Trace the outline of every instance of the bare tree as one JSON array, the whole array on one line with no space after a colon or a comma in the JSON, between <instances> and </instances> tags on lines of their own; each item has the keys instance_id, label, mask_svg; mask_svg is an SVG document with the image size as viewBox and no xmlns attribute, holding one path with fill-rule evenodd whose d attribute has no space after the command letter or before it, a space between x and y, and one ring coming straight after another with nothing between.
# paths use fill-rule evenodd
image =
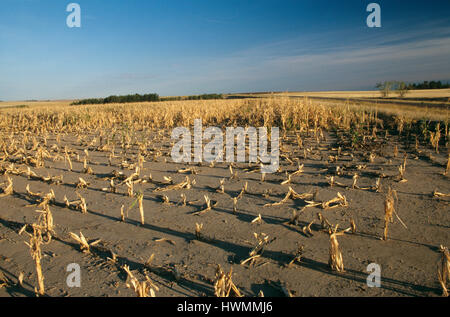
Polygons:
<instances>
[{"instance_id":1,"label":"bare tree","mask_svg":"<svg viewBox=\"0 0 450 317\"><path fill-rule=\"evenodd\" d=\"M379 89L381 94L383 98L388 98L394 84L394 82L390 81L384 81L386 82L378 83L376 84L376 88L378 88Z\"/></svg>"},{"instance_id":2,"label":"bare tree","mask_svg":"<svg viewBox=\"0 0 450 317\"><path fill-rule=\"evenodd\" d=\"M396 91L398 94L400 98L402 98L407 94L409 90L408 87L405 82L401 81L397 81L399 82L396 82Z\"/></svg>"}]
</instances>

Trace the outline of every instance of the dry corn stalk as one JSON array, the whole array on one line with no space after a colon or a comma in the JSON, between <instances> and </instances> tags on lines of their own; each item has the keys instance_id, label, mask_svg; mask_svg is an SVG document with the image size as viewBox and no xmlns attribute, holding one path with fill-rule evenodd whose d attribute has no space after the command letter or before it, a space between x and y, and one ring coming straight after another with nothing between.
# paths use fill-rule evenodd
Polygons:
<instances>
[{"instance_id":1,"label":"dry corn stalk","mask_svg":"<svg viewBox=\"0 0 450 317\"><path fill-rule=\"evenodd\" d=\"M26 190L27 194L32 197L37 198L38 198L42 197L42 193L33 193L30 189L29 183L28 185L27 183Z\"/></svg>"},{"instance_id":2,"label":"dry corn stalk","mask_svg":"<svg viewBox=\"0 0 450 317\"><path fill-rule=\"evenodd\" d=\"M35 292L40 295L45 295L44 277L42 271L41 260L42 256L41 251L41 244L43 243L42 234L40 229L38 225L32 224L33 231L33 235L30 234L30 243L24 242L30 248L30 252L32 257L35 262L35 265L38 282L39 290L35 288Z\"/></svg>"},{"instance_id":3,"label":"dry corn stalk","mask_svg":"<svg viewBox=\"0 0 450 317\"><path fill-rule=\"evenodd\" d=\"M176 245L175 241L172 240L167 238L161 238L153 240L156 242L167 242L173 245Z\"/></svg>"},{"instance_id":4,"label":"dry corn stalk","mask_svg":"<svg viewBox=\"0 0 450 317\"><path fill-rule=\"evenodd\" d=\"M0 194L0 197L4 197L10 195L12 195L14 193L13 186L13 182L12 180L8 175L7 180L7 185L4 190L3 188L3 192L4 193Z\"/></svg>"},{"instance_id":5,"label":"dry corn stalk","mask_svg":"<svg viewBox=\"0 0 450 317\"><path fill-rule=\"evenodd\" d=\"M303 227L302 230L305 235L305 236L310 237L314 236L313 235L311 228L311 227L314 222L314 220L312 220L308 225Z\"/></svg>"},{"instance_id":6,"label":"dry corn stalk","mask_svg":"<svg viewBox=\"0 0 450 317\"><path fill-rule=\"evenodd\" d=\"M444 174L445 176L449 174L450 170L450 153L449 153L447 162L446 167L446 169L444 173L443 172L443 176Z\"/></svg>"},{"instance_id":7,"label":"dry corn stalk","mask_svg":"<svg viewBox=\"0 0 450 317\"><path fill-rule=\"evenodd\" d=\"M145 223L144 217L143 200L143 194L141 193L140 192L137 196L139 207L140 214L141 220L141 224L144 225Z\"/></svg>"},{"instance_id":8,"label":"dry corn stalk","mask_svg":"<svg viewBox=\"0 0 450 317\"><path fill-rule=\"evenodd\" d=\"M299 245L297 249L293 259L288 263L288 267L291 267L295 262L300 263L303 255L304 249L304 245Z\"/></svg>"},{"instance_id":9,"label":"dry corn stalk","mask_svg":"<svg viewBox=\"0 0 450 317\"><path fill-rule=\"evenodd\" d=\"M102 188L102 191L114 193L118 192L117 191L116 185L114 184L114 180L112 179L110 179L109 187Z\"/></svg>"},{"instance_id":10,"label":"dry corn stalk","mask_svg":"<svg viewBox=\"0 0 450 317\"><path fill-rule=\"evenodd\" d=\"M398 219L403 226L407 229L407 227L397 214L395 208L395 201L398 200L397 192L390 187L389 187L384 204L385 212L385 222L384 229L383 240L387 240L388 238L388 225L389 223L393 223L393 215L395 214L397 219Z\"/></svg>"},{"instance_id":11,"label":"dry corn stalk","mask_svg":"<svg viewBox=\"0 0 450 317\"><path fill-rule=\"evenodd\" d=\"M200 224L196 223L195 234L196 238L199 240L203 239L202 238L202 234L201 232L203 228L203 223Z\"/></svg>"},{"instance_id":12,"label":"dry corn stalk","mask_svg":"<svg viewBox=\"0 0 450 317\"><path fill-rule=\"evenodd\" d=\"M355 173L353 177L352 189L357 189L361 188L357 185L357 181L359 177L358 174Z\"/></svg>"},{"instance_id":13,"label":"dry corn stalk","mask_svg":"<svg viewBox=\"0 0 450 317\"><path fill-rule=\"evenodd\" d=\"M156 254L152 253L144 264L145 266L150 268L152 265L153 260L155 256L155 255Z\"/></svg>"},{"instance_id":14,"label":"dry corn stalk","mask_svg":"<svg viewBox=\"0 0 450 317\"><path fill-rule=\"evenodd\" d=\"M246 259L240 262L242 263L239 264L243 265L249 262L251 266L255 263L256 259L260 258L261 257L265 247L266 246L274 241L276 239L269 240L269 236L263 233L260 234L254 233L254 236L257 241L257 243L255 247L249 252L249 258Z\"/></svg>"},{"instance_id":15,"label":"dry corn stalk","mask_svg":"<svg viewBox=\"0 0 450 317\"><path fill-rule=\"evenodd\" d=\"M181 193L181 200L180 204L183 206L186 206L187 204L187 198L185 194L183 193Z\"/></svg>"},{"instance_id":16,"label":"dry corn stalk","mask_svg":"<svg viewBox=\"0 0 450 317\"><path fill-rule=\"evenodd\" d=\"M94 241L90 243L87 240L84 236L80 230L80 234L79 236L74 233L70 232L70 236L80 244L80 250L84 253L90 253L90 248L98 244L101 240L99 239Z\"/></svg>"},{"instance_id":17,"label":"dry corn stalk","mask_svg":"<svg viewBox=\"0 0 450 317\"><path fill-rule=\"evenodd\" d=\"M111 252L111 257L107 257L107 259L110 263L115 264L117 263L117 253L116 255L113 251L109 251Z\"/></svg>"},{"instance_id":18,"label":"dry corn stalk","mask_svg":"<svg viewBox=\"0 0 450 317\"><path fill-rule=\"evenodd\" d=\"M183 174L191 173L192 174L198 174L198 170L194 167L192 167L190 168L180 169L176 172Z\"/></svg>"},{"instance_id":19,"label":"dry corn stalk","mask_svg":"<svg viewBox=\"0 0 450 317\"><path fill-rule=\"evenodd\" d=\"M179 190L184 188L189 189L192 187L192 183L188 176L186 176L185 181L182 182L178 184L169 185L163 188L162 187L158 188L155 189L154 192L158 192L174 190Z\"/></svg>"},{"instance_id":20,"label":"dry corn stalk","mask_svg":"<svg viewBox=\"0 0 450 317\"><path fill-rule=\"evenodd\" d=\"M52 188L49 193L44 196L42 200L38 205L37 207L40 208L46 208L49 204L50 202L54 202L54 201L56 197L54 192Z\"/></svg>"},{"instance_id":21,"label":"dry corn stalk","mask_svg":"<svg viewBox=\"0 0 450 317\"><path fill-rule=\"evenodd\" d=\"M79 181L75 184L77 189L86 188L88 187L89 183L84 180L83 178L79 177Z\"/></svg>"},{"instance_id":22,"label":"dry corn stalk","mask_svg":"<svg viewBox=\"0 0 450 317\"><path fill-rule=\"evenodd\" d=\"M287 223L290 224L294 225L298 225L299 217L300 216L297 212L297 210L293 209L292 211L292 215L290 219Z\"/></svg>"},{"instance_id":23,"label":"dry corn stalk","mask_svg":"<svg viewBox=\"0 0 450 317\"><path fill-rule=\"evenodd\" d=\"M27 166L27 171L25 172L25 176L26 175L28 179L39 179L39 176L34 172L30 169L31 168Z\"/></svg>"},{"instance_id":24,"label":"dry corn stalk","mask_svg":"<svg viewBox=\"0 0 450 317\"><path fill-rule=\"evenodd\" d=\"M137 204L138 204L139 212L140 212L141 224L144 225L145 223L144 215L143 202L143 194L144 193L140 192L136 194L136 198L127 210L127 218L128 216L128 212ZM123 213L123 211L121 211L121 216Z\"/></svg>"},{"instance_id":25,"label":"dry corn stalk","mask_svg":"<svg viewBox=\"0 0 450 317\"><path fill-rule=\"evenodd\" d=\"M233 198L233 212L236 213L237 213L237 204L238 200L237 197L233 197L232 200Z\"/></svg>"},{"instance_id":26,"label":"dry corn stalk","mask_svg":"<svg viewBox=\"0 0 450 317\"><path fill-rule=\"evenodd\" d=\"M24 273L22 272L20 272L18 278L18 286L24 287L23 282L24 277ZM1 285L0 287L1 289Z\"/></svg>"},{"instance_id":27,"label":"dry corn stalk","mask_svg":"<svg viewBox=\"0 0 450 317\"><path fill-rule=\"evenodd\" d=\"M319 220L320 222L321 220L321 223L322 229L326 230L328 232L332 227L331 223L319 212L318 214L317 212L317 216Z\"/></svg>"},{"instance_id":28,"label":"dry corn stalk","mask_svg":"<svg viewBox=\"0 0 450 317\"><path fill-rule=\"evenodd\" d=\"M38 225L37 225L41 231L41 233L43 233L46 235L47 239L46 243L50 243L53 235L55 234L52 214L48 205L46 205L43 210L37 210L40 214L38 218Z\"/></svg>"},{"instance_id":29,"label":"dry corn stalk","mask_svg":"<svg viewBox=\"0 0 450 317\"><path fill-rule=\"evenodd\" d=\"M64 157L66 162L68 163L69 167L69 171L73 171L71 170L73 169L72 162L69 155L68 154L66 149L65 155Z\"/></svg>"},{"instance_id":30,"label":"dry corn stalk","mask_svg":"<svg viewBox=\"0 0 450 317\"><path fill-rule=\"evenodd\" d=\"M143 165L145 161L144 157L140 152L138 155L138 165L140 169L143 169Z\"/></svg>"},{"instance_id":31,"label":"dry corn stalk","mask_svg":"<svg viewBox=\"0 0 450 317\"><path fill-rule=\"evenodd\" d=\"M246 182L243 187L241 191L237 197L237 199L241 199L245 193L248 193L247 186L248 188L248 182Z\"/></svg>"},{"instance_id":32,"label":"dry corn stalk","mask_svg":"<svg viewBox=\"0 0 450 317\"><path fill-rule=\"evenodd\" d=\"M354 219L350 219L351 231L352 233L356 233L356 225Z\"/></svg>"},{"instance_id":33,"label":"dry corn stalk","mask_svg":"<svg viewBox=\"0 0 450 317\"><path fill-rule=\"evenodd\" d=\"M313 196L313 194L309 193L299 194L295 192L292 188L293 187L289 187L288 192L284 198L279 202L270 204L265 204L264 207L271 206L277 206L282 204L286 202L290 199L294 199L292 200L299 199L303 200L314 197Z\"/></svg>"},{"instance_id":34,"label":"dry corn stalk","mask_svg":"<svg viewBox=\"0 0 450 317\"><path fill-rule=\"evenodd\" d=\"M127 274L128 278L130 281L130 283L127 283L126 286L131 289L133 289L138 297L155 297L155 290L159 292L159 289L150 279L146 274L146 280L142 282L139 282L139 281L132 273L127 265L124 265L123 268Z\"/></svg>"},{"instance_id":35,"label":"dry corn stalk","mask_svg":"<svg viewBox=\"0 0 450 317\"><path fill-rule=\"evenodd\" d=\"M373 190L378 193L379 191L380 193L382 188L381 183L381 178L377 178L375 185L376 186L373 186L372 190Z\"/></svg>"},{"instance_id":36,"label":"dry corn stalk","mask_svg":"<svg viewBox=\"0 0 450 317\"><path fill-rule=\"evenodd\" d=\"M438 153L439 153L439 141L441 136L440 129L440 123L438 123L436 127L435 133L434 133L430 131L430 142L435 149L435 152Z\"/></svg>"},{"instance_id":37,"label":"dry corn stalk","mask_svg":"<svg viewBox=\"0 0 450 317\"><path fill-rule=\"evenodd\" d=\"M84 214L88 213L87 205L84 197L82 197L77 191L76 193L80 200L77 206L78 209Z\"/></svg>"},{"instance_id":38,"label":"dry corn stalk","mask_svg":"<svg viewBox=\"0 0 450 317\"><path fill-rule=\"evenodd\" d=\"M64 202L66 206L66 207L70 209L72 206L73 204L74 206L75 202L70 202L67 198L67 196L64 196Z\"/></svg>"},{"instance_id":39,"label":"dry corn stalk","mask_svg":"<svg viewBox=\"0 0 450 317\"><path fill-rule=\"evenodd\" d=\"M129 177L125 182L125 183L127 187L128 195L129 197L133 197L134 195L133 183L131 179Z\"/></svg>"},{"instance_id":40,"label":"dry corn stalk","mask_svg":"<svg viewBox=\"0 0 450 317\"><path fill-rule=\"evenodd\" d=\"M321 206L323 210L324 209L330 209L334 208L339 207L339 206L344 207L348 206L348 203L345 196L344 196L339 192L338 192L336 197L326 202L323 202Z\"/></svg>"},{"instance_id":41,"label":"dry corn stalk","mask_svg":"<svg viewBox=\"0 0 450 317\"><path fill-rule=\"evenodd\" d=\"M87 165L87 160L85 156L83 163L83 170L82 172L86 174L93 174L93 170Z\"/></svg>"},{"instance_id":42,"label":"dry corn stalk","mask_svg":"<svg viewBox=\"0 0 450 317\"><path fill-rule=\"evenodd\" d=\"M404 165L400 165L398 169L399 170L398 181L402 183L407 181L404 177L405 169Z\"/></svg>"},{"instance_id":43,"label":"dry corn stalk","mask_svg":"<svg viewBox=\"0 0 450 317\"><path fill-rule=\"evenodd\" d=\"M440 283L443 290L443 295L441 296L448 297L448 290L447 285L448 281L450 278L450 256L448 248L441 245L439 250L442 254L441 258L438 264L438 277L439 283Z\"/></svg>"},{"instance_id":44,"label":"dry corn stalk","mask_svg":"<svg viewBox=\"0 0 450 317\"><path fill-rule=\"evenodd\" d=\"M293 176L297 176L302 174L303 172L304 164L300 165L298 165L298 167L297 171L294 172L290 175Z\"/></svg>"},{"instance_id":45,"label":"dry corn stalk","mask_svg":"<svg viewBox=\"0 0 450 317\"><path fill-rule=\"evenodd\" d=\"M336 271L339 272L344 272L344 266L343 261L342 254L340 250L338 241L337 240L337 236L340 236L346 234L344 233L350 230L350 228L340 232L337 232L338 226L337 224L334 229L329 229L330 241L329 257L329 261L328 263L331 269Z\"/></svg>"},{"instance_id":46,"label":"dry corn stalk","mask_svg":"<svg viewBox=\"0 0 450 317\"><path fill-rule=\"evenodd\" d=\"M258 224L262 224L263 222L263 220L261 214L258 214L258 216L250 222L253 224L254 223Z\"/></svg>"},{"instance_id":47,"label":"dry corn stalk","mask_svg":"<svg viewBox=\"0 0 450 317\"><path fill-rule=\"evenodd\" d=\"M235 297L243 297L238 289L234 284L232 280L232 268L231 268L229 273L227 274L224 273L220 265L218 265L216 270L214 283L215 295L217 297L230 297L230 295L234 296Z\"/></svg>"},{"instance_id":48,"label":"dry corn stalk","mask_svg":"<svg viewBox=\"0 0 450 317\"><path fill-rule=\"evenodd\" d=\"M384 204L385 214L385 220L384 229L383 240L387 240L388 232L388 225L389 223L393 223L393 218L394 206L395 202L393 194L396 191L392 191L391 187L389 187L387 196L386 196Z\"/></svg>"},{"instance_id":49,"label":"dry corn stalk","mask_svg":"<svg viewBox=\"0 0 450 317\"><path fill-rule=\"evenodd\" d=\"M217 202L213 202L213 204L210 199L207 195L204 195L205 203L206 206L205 207L203 210L193 213L195 215L200 215L205 213L211 210L212 210L213 207L217 206Z\"/></svg>"},{"instance_id":50,"label":"dry corn stalk","mask_svg":"<svg viewBox=\"0 0 450 317\"><path fill-rule=\"evenodd\" d=\"M433 197L450 197L450 194L446 194L439 192L436 190L434 190L433 195Z\"/></svg>"},{"instance_id":51,"label":"dry corn stalk","mask_svg":"<svg viewBox=\"0 0 450 317\"><path fill-rule=\"evenodd\" d=\"M330 176L328 182L328 183L330 186L331 187L337 186L345 188L347 188L347 186L346 185L339 182L335 181L335 177L334 176Z\"/></svg>"},{"instance_id":52,"label":"dry corn stalk","mask_svg":"<svg viewBox=\"0 0 450 317\"><path fill-rule=\"evenodd\" d=\"M281 185L290 184L291 182L291 174L287 174L287 179L281 182Z\"/></svg>"},{"instance_id":53,"label":"dry corn stalk","mask_svg":"<svg viewBox=\"0 0 450 317\"><path fill-rule=\"evenodd\" d=\"M6 287L11 283L9 279L1 272L0 273L0 289L4 287Z\"/></svg>"},{"instance_id":54,"label":"dry corn stalk","mask_svg":"<svg viewBox=\"0 0 450 317\"><path fill-rule=\"evenodd\" d=\"M47 183L52 184L61 184L63 181L63 175L56 176L52 176L48 175L49 176L43 176L39 177L40 180Z\"/></svg>"},{"instance_id":55,"label":"dry corn stalk","mask_svg":"<svg viewBox=\"0 0 450 317\"><path fill-rule=\"evenodd\" d=\"M215 189L216 191L216 192L224 194L222 193L226 193L225 192L224 186L225 178L224 178L220 180L220 184L219 187Z\"/></svg>"},{"instance_id":56,"label":"dry corn stalk","mask_svg":"<svg viewBox=\"0 0 450 317\"><path fill-rule=\"evenodd\" d=\"M124 222L126 221L124 211L124 205L122 205L121 208L120 212L121 216L121 221Z\"/></svg>"},{"instance_id":57,"label":"dry corn stalk","mask_svg":"<svg viewBox=\"0 0 450 317\"><path fill-rule=\"evenodd\" d=\"M173 182L172 177L163 176L164 182L161 183L168 185L173 184Z\"/></svg>"},{"instance_id":58,"label":"dry corn stalk","mask_svg":"<svg viewBox=\"0 0 450 317\"><path fill-rule=\"evenodd\" d=\"M163 203L164 204L171 205L171 203L169 197L166 195L158 195L158 199L159 197Z\"/></svg>"}]
</instances>

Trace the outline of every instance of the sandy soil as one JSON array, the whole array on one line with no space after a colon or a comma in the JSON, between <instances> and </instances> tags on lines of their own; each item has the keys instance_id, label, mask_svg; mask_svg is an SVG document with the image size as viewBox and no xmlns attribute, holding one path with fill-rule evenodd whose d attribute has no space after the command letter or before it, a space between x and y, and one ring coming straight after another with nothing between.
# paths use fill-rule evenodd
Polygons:
<instances>
[{"instance_id":1,"label":"sandy soil","mask_svg":"<svg viewBox=\"0 0 450 317\"><path fill-rule=\"evenodd\" d=\"M134 292L126 287L126 275L121 266L128 265L141 282L147 274L158 287L157 296L214 296L213 284L216 267L219 263L225 271L233 270L233 281L244 296L257 296L261 290L265 296L284 296L280 284L296 296L441 296L441 291L436 272L436 265L440 256L439 245L450 245L449 198L435 198L432 194L435 189L446 194L450 193L449 178L443 175L447 153L436 154L429 147L420 147L418 152L392 136L387 142L383 135L353 151L345 138L327 134L318 146L314 137L304 138L305 147L310 148L305 159L303 150L298 149L295 135L288 135L283 144L289 156L304 165L303 174L292 177L291 184L280 185L286 178L285 172L297 171L297 165L282 159L282 172L266 176L264 183L259 172L246 172L247 164L234 164L239 177L230 179L229 163L219 163L213 168L206 163L196 167L199 173L188 177L197 181L191 189L154 192L156 188L165 188L163 176L172 177L174 184L183 181L187 175L176 172L190 165L171 164L169 140L162 142L164 155L154 159L150 153L141 172L141 179L148 180L151 173L153 181L134 185L135 192L142 191L144 195L145 224L141 226L138 208L132 207L125 222L120 221L120 211L122 204L127 209L135 199L128 196L126 186L119 186L116 193L103 192L114 169L129 177L134 171L120 166L121 154L108 165L108 153L89 148L89 165L94 173L90 175L82 173L83 164L74 160L72 172L63 161L45 160L45 168L32 168L39 176L63 175L63 182L58 185L28 178L24 175L12 175L15 194L0 198L0 278L7 282L0 289L0 296L33 296L37 282L34 263L24 242L29 240L27 233L18 234L23 225L35 222L38 215L34 199L27 195L25 187L29 183L31 191L47 193L53 188L57 200L50 205L56 227L54 239L44 247L42 264L47 296L135 296ZM334 272L328 267L329 237L317 219L318 211L332 224L339 224L342 229L350 227L350 218L355 220L357 231L338 237L346 272ZM303 199L290 200L279 206L263 206L282 200L290 186L298 193L315 193L314 200L323 202L335 197L339 192L347 198L348 205L331 209L303 208L307 204ZM384 224L384 199L389 184L398 192L397 212L408 228L406 230L395 217L389 228L389 241L381 241ZM256 244L253 233L266 233L274 241L267 245L261 257L252 265L241 265ZM89 255L81 252L79 246L68 234L81 232L90 240L102 239ZM369 288L366 283L367 267L371 262L381 265L381 288ZM71 262L81 265L81 288L68 288L66 268ZM71 201L77 199L76 190L86 199L88 214L64 207L64 195ZM59 149L66 144L83 158L84 147L77 142L75 137L62 136ZM351 189L353 174L359 173L358 186L371 188L381 176L382 191ZM218 204L211 210L200 215L194 214L204 208L203 195L207 195ZM398 168L407 153L406 182L397 182ZM299 245L305 246L301 262L288 266ZM247 181L249 189L237 203L237 212L233 211L232 197L238 196ZM75 184L80 176L90 183L88 189L75 189ZM137 149L133 147L122 156L135 163ZM327 177L332 176L348 188L329 185ZM343 149L337 162L329 162L328 157L336 154L338 145ZM196 223L203 224L202 236L199 240L194 233ZM225 193L215 192L221 178L225 178ZM311 226L312 235L305 234L302 229L314 220ZM164 204L159 197L162 193L170 198L170 204ZM182 192L191 204L180 206ZM24 275L23 286L17 285L17 278L22 271ZM370 162L367 154L369 150L376 154L374 161ZM57 142L51 136L48 140L48 150ZM252 223L259 213L262 217L262 224ZM155 257L149 266L144 264L152 253ZM397 144L399 151L398 157L393 157L393 148ZM297 221L290 222L293 211L298 213ZM112 251L117 255L117 262L110 261ZM343 172L337 175L336 166L344 167Z\"/></svg>"}]
</instances>

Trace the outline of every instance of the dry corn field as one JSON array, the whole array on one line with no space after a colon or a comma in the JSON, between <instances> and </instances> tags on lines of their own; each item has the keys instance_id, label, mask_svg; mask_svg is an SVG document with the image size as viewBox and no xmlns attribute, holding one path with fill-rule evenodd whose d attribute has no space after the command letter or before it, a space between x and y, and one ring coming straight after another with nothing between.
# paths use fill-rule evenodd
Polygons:
<instances>
[{"instance_id":1,"label":"dry corn field","mask_svg":"<svg viewBox=\"0 0 450 317\"><path fill-rule=\"evenodd\" d=\"M450 168L448 120L433 121L347 105L323 105L302 99L267 98L261 99L168 102L116 105L69 106L67 102L16 109L12 107L0 109L0 296L327 296L448 296L450 228ZM202 119L204 127L261 126L280 128L280 167L276 173L262 174L258 163L173 163L170 153L174 142L170 137L173 127L191 127L197 118ZM377 263L381 269L381 287L369 287L367 265ZM72 263L80 264L81 287L69 287L67 266Z\"/></svg>"}]
</instances>

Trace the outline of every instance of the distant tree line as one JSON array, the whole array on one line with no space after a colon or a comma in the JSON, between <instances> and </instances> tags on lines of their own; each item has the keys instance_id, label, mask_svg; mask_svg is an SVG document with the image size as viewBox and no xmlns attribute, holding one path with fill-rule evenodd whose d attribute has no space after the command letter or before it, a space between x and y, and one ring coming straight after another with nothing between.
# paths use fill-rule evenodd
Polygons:
<instances>
[{"instance_id":1,"label":"distant tree line","mask_svg":"<svg viewBox=\"0 0 450 317\"><path fill-rule=\"evenodd\" d=\"M435 89L441 89L450 88L450 84L448 83L444 84L440 81L425 81L422 83L413 83L407 84L402 81L387 81L381 82L376 84L376 88L380 89L381 96L387 98L393 92L398 94L399 97L402 98L407 94L409 90Z\"/></svg>"},{"instance_id":2,"label":"distant tree line","mask_svg":"<svg viewBox=\"0 0 450 317\"><path fill-rule=\"evenodd\" d=\"M161 101L172 101L191 100L201 100L218 99L222 99L225 97L221 94L217 94L213 93L215 94L206 94L198 95L184 96L164 97L161 98Z\"/></svg>"},{"instance_id":3,"label":"distant tree line","mask_svg":"<svg viewBox=\"0 0 450 317\"><path fill-rule=\"evenodd\" d=\"M447 82L448 83L443 83L440 81L425 81L421 83L413 83L408 85L408 89L414 89L418 90L425 89L443 89L450 88L450 84Z\"/></svg>"},{"instance_id":4,"label":"distant tree line","mask_svg":"<svg viewBox=\"0 0 450 317\"><path fill-rule=\"evenodd\" d=\"M105 98L92 98L79 100L72 103L72 105L98 104L121 103L143 102L150 101L159 101L160 99L158 94L153 93L151 94L146 94L142 95L138 94L117 96L113 95Z\"/></svg>"},{"instance_id":5,"label":"distant tree line","mask_svg":"<svg viewBox=\"0 0 450 317\"><path fill-rule=\"evenodd\" d=\"M222 99L224 98L222 94L207 94L187 96L165 97L161 97L155 93L150 94L146 94L142 95L138 94L130 95L115 96L115 95L104 98L91 98L74 101L72 105L100 104L119 103L127 103L144 102L167 101L190 100L199 100L218 99Z\"/></svg>"}]
</instances>

